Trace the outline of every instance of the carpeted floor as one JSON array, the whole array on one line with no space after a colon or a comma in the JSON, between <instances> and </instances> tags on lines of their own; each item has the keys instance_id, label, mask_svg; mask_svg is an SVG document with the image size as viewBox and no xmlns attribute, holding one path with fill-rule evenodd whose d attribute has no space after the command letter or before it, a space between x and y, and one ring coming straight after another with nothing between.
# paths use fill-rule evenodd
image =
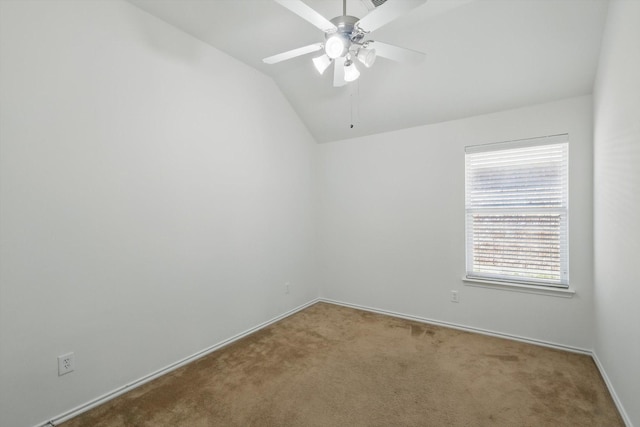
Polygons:
<instances>
[{"instance_id":1,"label":"carpeted floor","mask_svg":"<svg viewBox=\"0 0 640 427\"><path fill-rule=\"evenodd\" d=\"M394 318L324 303L319 303L252 335L64 423L63 427L168 426L208 427L216 426L605 426L624 425L591 357Z\"/></svg>"}]
</instances>

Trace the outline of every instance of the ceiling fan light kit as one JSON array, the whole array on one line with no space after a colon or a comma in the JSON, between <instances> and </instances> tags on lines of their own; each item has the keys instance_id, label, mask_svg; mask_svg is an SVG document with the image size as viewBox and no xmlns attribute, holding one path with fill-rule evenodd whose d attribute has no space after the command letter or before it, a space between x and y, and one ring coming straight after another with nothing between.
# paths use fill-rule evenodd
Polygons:
<instances>
[{"instance_id":1,"label":"ceiling fan light kit","mask_svg":"<svg viewBox=\"0 0 640 427\"><path fill-rule=\"evenodd\" d=\"M349 59L345 62L344 69L344 79L346 82L350 82L354 81L358 79L360 75L360 73L351 59Z\"/></svg>"},{"instance_id":2,"label":"ceiling fan light kit","mask_svg":"<svg viewBox=\"0 0 640 427\"><path fill-rule=\"evenodd\" d=\"M342 36L338 34L334 34L327 38L324 46L325 52L330 59L334 59L343 56L347 50L347 40Z\"/></svg>"},{"instance_id":3,"label":"ceiling fan light kit","mask_svg":"<svg viewBox=\"0 0 640 427\"><path fill-rule=\"evenodd\" d=\"M357 59L368 68L369 68L374 64L376 57L376 53L375 49L360 48L357 54Z\"/></svg>"},{"instance_id":4,"label":"ceiling fan light kit","mask_svg":"<svg viewBox=\"0 0 640 427\"><path fill-rule=\"evenodd\" d=\"M332 63L332 60L328 55L324 54L320 56L312 59L312 60L318 72L322 75L326 70Z\"/></svg>"},{"instance_id":5,"label":"ceiling fan light kit","mask_svg":"<svg viewBox=\"0 0 640 427\"><path fill-rule=\"evenodd\" d=\"M326 54L313 58L314 67L322 75L330 65L334 63L334 86L338 87L358 79L360 74L353 60L357 59L367 68L372 67L378 55L396 61L417 63L424 57L423 53L366 39L368 34L402 15L412 9L426 2L426 0L388 0L361 19L353 16L346 15L346 0L343 0L343 15L328 20L300 0L273 0L322 30L325 34L325 42L309 45L263 59L264 63L273 64L323 49ZM369 48L373 42L381 49Z\"/></svg>"}]
</instances>

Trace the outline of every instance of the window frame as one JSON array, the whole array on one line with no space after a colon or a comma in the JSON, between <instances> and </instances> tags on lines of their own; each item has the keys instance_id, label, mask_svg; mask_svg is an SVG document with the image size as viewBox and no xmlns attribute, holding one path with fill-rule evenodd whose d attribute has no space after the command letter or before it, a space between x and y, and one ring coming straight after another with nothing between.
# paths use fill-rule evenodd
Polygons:
<instances>
[{"instance_id":1,"label":"window frame","mask_svg":"<svg viewBox=\"0 0 640 427\"><path fill-rule=\"evenodd\" d=\"M466 264L464 281L471 285L492 287L502 289L530 291L536 294L536 290L571 294L574 292L569 289L569 135L565 134L555 135L494 143L465 146L465 248ZM560 147L562 151L562 163L559 167L562 192L560 206L546 207L519 206L515 208L511 207L484 207L480 204L474 205L470 196L470 186L473 181L470 175L473 168L469 163L474 154L503 153L510 150L525 149L542 146L549 146ZM536 279L532 277L534 271L529 269L529 278L506 274L502 272L495 274L474 270L474 237L473 216L484 215L516 215L558 216L558 256L559 263L558 279ZM523 172L527 172L526 163L515 164L514 168L521 167ZM502 154L496 154L498 159Z\"/></svg>"}]
</instances>

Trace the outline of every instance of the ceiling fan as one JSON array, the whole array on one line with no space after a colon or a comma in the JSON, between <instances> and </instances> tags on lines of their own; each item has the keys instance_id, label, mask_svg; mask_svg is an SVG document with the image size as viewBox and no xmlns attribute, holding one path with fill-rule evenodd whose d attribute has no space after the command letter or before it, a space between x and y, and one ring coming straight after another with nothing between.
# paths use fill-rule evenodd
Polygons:
<instances>
[{"instance_id":1,"label":"ceiling fan","mask_svg":"<svg viewBox=\"0 0 640 427\"><path fill-rule=\"evenodd\" d=\"M388 0L361 19L346 14L346 0L343 0L343 14L330 20L327 19L300 0L273 0L309 22L325 33L325 41L309 45L264 58L263 62L273 64L317 51L324 50L323 54L313 59L313 63L321 75L334 63L334 73L333 86L338 87L343 86L350 82L357 80L360 73L355 63L356 59L368 68L372 66L377 56L401 62L417 63L423 59L426 54L413 50L399 47L377 41L366 39L369 33L383 26L420 5L424 4L427 0Z\"/></svg>"}]
</instances>

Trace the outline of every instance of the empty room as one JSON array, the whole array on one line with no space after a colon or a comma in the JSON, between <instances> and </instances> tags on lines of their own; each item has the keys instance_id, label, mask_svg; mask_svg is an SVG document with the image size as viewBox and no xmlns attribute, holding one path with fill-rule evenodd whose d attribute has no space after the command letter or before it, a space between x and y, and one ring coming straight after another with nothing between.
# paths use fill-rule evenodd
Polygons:
<instances>
[{"instance_id":1,"label":"empty room","mask_svg":"<svg viewBox=\"0 0 640 427\"><path fill-rule=\"evenodd\" d=\"M275 426L640 426L640 0L0 0L0 427Z\"/></svg>"}]
</instances>

